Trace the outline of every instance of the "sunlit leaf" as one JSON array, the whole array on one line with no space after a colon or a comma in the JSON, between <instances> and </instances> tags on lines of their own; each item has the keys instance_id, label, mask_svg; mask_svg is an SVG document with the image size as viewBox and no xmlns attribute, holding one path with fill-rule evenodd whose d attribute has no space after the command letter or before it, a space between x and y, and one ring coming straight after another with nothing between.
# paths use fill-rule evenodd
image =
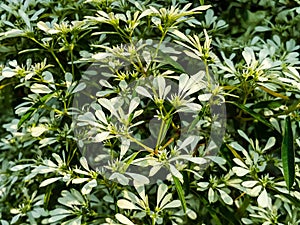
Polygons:
<instances>
[{"instance_id":1,"label":"sunlit leaf","mask_svg":"<svg viewBox=\"0 0 300 225\"><path fill-rule=\"evenodd\" d=\"M262 192L260 194L257 199L258 205L264 208L268 207L269 203L269 199L266 189L264 188Z\"/></svg>"},{"instance_id":2,"label":"sunlit leaf","mask_svg":"<svg viewBox=\"0 0 300 225\"><path fill-rule=\"evenodd\" d=\"M131 202L125 199L121 199L117 201L117 204L119 208L126 209L141 210L140 208Z\"/></svg>"},{"instance_id":3,"label":"sunlit leaf","mask_svg":"<svg viewBox=\"0 0 300 225\"><path fill-rule=\"evenodd\" d=\"M44 94L51 93L52 91L49 87L43 84L35 83L30 87L32 88L30 88L33 93Z\"/></svg>"},{"instance_id":4,"label":"sunlit leaf","mask_svg":"<svg viewBox=\"0 0 300 225\"><path fill-rule=\"evenodd\" d=\"M136 225L128 219L128 218L123 215L119 213L118 212L115 216L118 221L125 225Z\"/></svg>"},{"instance_id":5,"label":"sunlit leaf","mask_svg":"<svg viewBox=\"0 0 300 225\"><path fill-rule=\"evenodd\" d=\"M81 190L81 193L84 195L90 194L90 192L91 192L93 188L97 186L97 182L96 179L94 179L85 184Z\"/></svg>"},{"instance_id":6,"label":"sunlit leaf","mask_svg":"<svg viewBox=\"0 0 300 225\"><path fill-rule=\"evenodd\" d=\"M39 187L43 187L53 183L57 181L62 179L62 177L53 177L55 178L50 178L43 181L39 186Z\"/></svg>"}]
</instances>

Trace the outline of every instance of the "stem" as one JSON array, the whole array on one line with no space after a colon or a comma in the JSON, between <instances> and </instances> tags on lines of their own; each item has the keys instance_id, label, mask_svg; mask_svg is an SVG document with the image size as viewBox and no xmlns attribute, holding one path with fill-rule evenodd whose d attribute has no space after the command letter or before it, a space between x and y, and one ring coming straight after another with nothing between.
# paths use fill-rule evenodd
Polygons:
<instances>
[{"instance_id":1,"label":"stem","mask_svg":"<svg viewBox=\"0 0 300 225\"><path fill-rule=\"evenodd\" d=\"M41 43L34 38L32 37L27 37L42 47L48 50L54 58L55 60L56 61L63 72L66 73L66 72L59 60L55 54L52 48L48 47L45 45Z\"/></svg>"},{"instance_id":2,"label":"stem","mask_svg":"<svg viewBox=\"0 0 300 225\"><path fill-rule=\"evenodd\" d=\"M211 78L209 74L209 70L207 61L208 60L204 59L205 68L206 78L207 76L208 87L210 91L212 89Z\"/></svg>"},{"instance_id":3,"label":"stem","mask_svg":"<svg viewBox=\"0 0 300 225\"><path fill-rule=\"evenodd\" d=\"M152 221L151 225L155 225L156 223L156 221L155 217L152 217Z\"/></svg>"},{"instance_id":4,"label":"stem","mask_svg":"<svg viewBox=\"0 0 300 225\"><path fill-rule=\"evenodd\" d=\"M169 128L171 123L172 123L173 126L175 126L172 119L171 114L173 111L173 107L166 115L163 119L162 117L162 122L161 124L159 133L155 149L155 154L157 154L159 148L161 143L162 143L163 137L164 139ZM163 146L161 149L165 149L170 143L168 144ZM173 142L172 140L171 143ZM163 109L165 109L164 107Z\"/></svg>"},{"instance_id":5,"label":"stem","mask_svg":"<svg viewBox=\"0 0 300 225\"><path fill-rule=\"evenodd\" d=\"M63 72L63 73L67 73L66 72L59 60L55 54L52 48L51 50L49 50L52 56L54 57L55 61L56 61Z\"/></svg>"},{"instance_id":6,"label":"stem","mask_svg":"<svg viewBox=\"0 0 300 225\"><path fill-rule=\"evenodd\" d=\"M71 60L72 74L73 80L75 80L75 73L74 70L75 72L74 65L74 58L73 49L73 45L70 50Z\"/></svg>"},{"instance_id":7,"label":"stem","mask_svg":"<svg viewBox=\"0 0 300 225\"><path fill-rule=\"evenodd\" d=\"M155 152L154 151L153 149L145 145L128 134L124 136L129 139L142 147L147 151L151 153Z\"/></svg>"}]
</instances>

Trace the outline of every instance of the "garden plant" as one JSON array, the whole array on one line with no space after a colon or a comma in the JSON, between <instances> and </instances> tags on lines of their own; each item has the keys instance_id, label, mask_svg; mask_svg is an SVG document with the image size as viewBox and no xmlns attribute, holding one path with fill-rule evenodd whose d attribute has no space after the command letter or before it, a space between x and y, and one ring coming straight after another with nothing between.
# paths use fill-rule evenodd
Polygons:
<instances>
[{"instance_id":1,"label":"garden plant","mask_svg":"<svg viewBox=\"0 0 300 225\"><path fill-rule=\"evenodd\" d=\"M38 225L42 224L61 225L182 225L186 224L213 225L231 224L300 225L300 101L299 46L300 40L300 0L231 0L227 1L181 0L78 0L3 0L0 4L0 126L0 225Z\"/></svg>"}]
</instances>

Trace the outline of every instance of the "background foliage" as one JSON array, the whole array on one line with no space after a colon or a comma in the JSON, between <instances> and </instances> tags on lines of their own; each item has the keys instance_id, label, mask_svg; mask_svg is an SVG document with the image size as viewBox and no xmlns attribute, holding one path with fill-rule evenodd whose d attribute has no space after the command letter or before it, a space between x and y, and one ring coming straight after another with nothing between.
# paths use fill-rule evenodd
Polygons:
<instances>
[{"instance_id":1,"label":"background foliage","mask_svg":"<svg viewBox=\"0 0 300 225\"><path fill-rule=\"evenodd\" d=\"M0 26L0 101L1 105L0 152L0 221L1 225L14 224L163 224L299 224L299 176L299 106L300 91L299 60L299 34L300 2L296 0L269 1L265 0L205 1L170 1L119 1L101 0L71 1L7 0L0 4L1 21ZM177 164L173 169L166 159L166 164L170 171L170 179L150 185L138 183L143 178L131 174L131 181L136 182L134 186L122 185L127 183L125 167L113 168L119 182L112 181L100 170L93 169L79 151L78 138L75 134L77 125L72 118L80 112L85 113L83 108L75 108L72 101L76 93L84 90L85 86L79 79L86 78L84 73L94 60L104 55L118 57L118 51L129 51L120 44L132 44L139 40L153 38L174 43L186 48L187 53L200 61L220 85L211 89L211 96L223 99L227 109L227 119L226 134L217 157L212 158L207 169L203 172L199 161L193 160L196 138L186 146L190 161L187 165ZM142 83L144 65L139 65L127 71L111 71L111 94L103 98L111 102L120 93L120 89L133 80ZM151 62L145 74L161 79L169 79L160 75L168 71L179 77L182 73L173 61L166 62L159 57L156 63ZM93 133L100 141L106 141L104 117L110 122L114 119L106 110L102 99L102 104L91 104L94 122L103 127ZM202 130L201 139L209 137L209 129L212 123L209 110L202 110L199 114L198 128ZM162 160L171 157L168 152L177 153L171 143L154 160ZM151 109L167 108L166 99L161 99L163 103L142 100ZM200 97L202 92L189 94L196 98L195 103L206 109L208 101ZM117 142L108 147L114 154L119 154L123 143ZM206 145L197 148L196 155L204 159ZM130 160L120 159L119 165L130 164ZM126 150L127 157L133 156L135 151ZM81 116L82 125L90 124ZM172 133L167 133L163 139L171 137ZM113 72L120 72L116 78ZM134 140L140 140L137 134Z\"/></svg>"}]
</instances>

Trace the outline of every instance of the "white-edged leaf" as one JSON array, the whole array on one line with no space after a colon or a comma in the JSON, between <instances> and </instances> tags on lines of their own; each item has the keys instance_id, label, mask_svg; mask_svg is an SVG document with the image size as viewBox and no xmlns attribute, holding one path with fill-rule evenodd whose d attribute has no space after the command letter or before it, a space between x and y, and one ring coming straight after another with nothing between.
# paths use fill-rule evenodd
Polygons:
<instances>
[{"instance_id":1,"label":"white-edged leaf","mask_svg":"<svg viewBox=\"0 0 300 225\"><path fill-rule=\"evenodd\" d=\"M151 95L144 87L140 86L139 86L137 87L136 87L135 91L139 94L143 96L147 97L151 99L153 99Z\"/></svg>"},{"instance_id":2,"label":"white-edged leaf","mask_svg":"<svg viewBox=\"0 0 300 225\"><path fill-rule=\"evenodd\" d=\"M247 165L243 163L245 162L243 162L238 158L234 158L233 161L238 165L246 169L249 167L245 166Z\"/></svg>"},{"instance_id":3,"label":"white-edged leaf","mask_svg":"<svg viewBox=\"0 0 300 225\"><path fill-rule=\"evenodd\" d=\"M166 91L166 83L165 79L161 76L158 76L156 79L158 87L158 91L159 97L160 99L164 99L164 95Z\"/></svg>"},{"instance_id":4,"label":"white-edged leaf","mask_svg":"<svg viewBox=\"0 0 300 225\"><path fill-rule=\"evenodd\" d=\"M244 176L250 172L248 169L245 169L241 167L233 167L232 169L235 174L240 177Z\"/></svg>"},{"instance_id":5,"label":"white-edged leaf","mask_svg":"<svg viewBox=\"0 0 300 225\"><path fill-rule=\"evenodd\" d=\"M19 8L18 13L21 17L25 23L28 28L31 28L30 20L27 14L21 9L20 10Z\"/></svg>"},{"instance_id":6,"label":"white-edged leaf","mask_svg":"<svg viewBox=\"0 0 300 225\"><path fill-rule=\"evenodd\" d=\"M76 178L72 180L72 184L80 184L86 182L90 180L90 178Z\"/></svg>"},{"instance_id":7,"label":"white-edged leaf","mask_svg":"<svg viewBox=\"0 0 300 225\"><path fill-rule=\"evenodd\" d=\"M123 215L119 213L118 212L115 216L118 221L125 225L136 225L128 219L128 218Z\"/></svg>"},{"instance_id":8,"label":"white-edged leaf","mask_svg":"<svg viewBox=\"0 0 300 225\"><path fill-rule=\"evenodd\" d=\"M213 203L215 200L215 193L213 189L211 188L209 188L208 193L208 199L210 203Z\"/></svg>"},{"instance_id":9,"label":"white-edged leaf","mask_svg":"<svg viewBox=\"0 0 300 225\"><path fill-rule=\"evenodd\" d=\"M82 225L81 219L82 221L82 216L77 216L77 217L67 221L67 223L63 223L63 225Z\"/></svg>"},{"instance_id":10,"label":"white-edged leaf","mask_svg":"<svg viewBox=\"0 0 300 225\"><path fill-rule=\"evenodd\" d=\"M80 159L80 163L83 167L85 170L89 171L89 166L87 161L85 157L81 157Z\"/></svg>"},{"instance_id":11,"label":"white-edged leaf","mask_svg":"<svg viewBox=\"0 0 300 225\"><path fill-rule=\"evenodd\" d=\"M258 204L260 207L264 208L268 207L269 203L269 199L266 189L264 188L262 192L260 194L257 199Z\"/></svg>"},{"instance_id":12,"label":"white-edged leaf","mask_svg":"<svg viewBox=\"0 0 300 225\"><path fill-rule=\"evenodd\" d=\"M176 36L185 41L190 43L190 41L187 36L183 33L176 29L173 31L172 30L172 34L176 35Z\"/></svg>"},{"instance_id":13,"label":"white-edged leaf","mask_svg":"<svg viewBox=\"0 0 300 225\"><path fill-rule=\"evenodd\" d=\"M228 144L236 150L241 151L245 150L244 147L242 147L239 143L235 142L231 142L233 143Z\"/></svg>"},{"instance_id":14,"label":"white-edged leaf","mask_svg":"<svg viewBox=\"0 0 300 225\"><path fill-rule=\"evenodd\" d=\"M157 192L157 205L156 205L157 207L167 192L168 188L168 187L167 185L162 183L162 184L159 185Z\"/></svg>"},{"instance_id":15,"label":"white-edged leaf","mask_svg":"<svg viewBox=\"0 0 300 225\"><path fill-rule=\"evenodd\" d=\"M197 218L197 213L194 211L190 209L189 210L188 208L186 213L189 218L193 220L196 220Z\"/></svg>"},{"instance_id":16,"label":"white-edged leaf","mask_svg":"<svg viewBox=\"0 0 300 225\"><path fill-rule=\"evenodd\" d=\"M155 175L162 167L162 165L155 165L157 166L152 166L149 173L149 177L151 177Z\"/></svg>"},{"instance_id":17,"label":"white-edged leaf","mask_svg":"<svg viewBox=\"0 0 300 225\"><path fill-rule=\"evenodd\" d=\"M93 188L97 186L97 182L96 179L94 179L85 184L81 190L81 193L84 195L90 194L90 192L91 192Z\"/></svg>"},{"instance_id":18,"label":"white-edged leaf","mask_svg":"<svg viewBox=\"0 0 300 225\"><path fill-rule=\"evenodd\" d=\"M108 123L107 119L106 118L105 113L101 110L96 110L95 115L97 118L98 119L103 123L107 125Z\"/></svg>"},{"instance_id":19,"label":"white-edged leaf","mask_svg":"<svg viewBox=\"0 0 300 225\"><path fill-rule=\"evenodd\" d=\"M138 184L134 184L134 186L137 192L141 198L144 202L145 203L147 204L148 200L148 198L146 194L145 187L144 185ZM140 201L139 202L140 204Z\"/></svg>"},{"instance_id":20,"label":"white-edged leaf","mask_svg":"<svg viewBox=\"0 0 300 225\"><path fill-rule=\"evenodd\" d=\"M37 24L37 27L41 30L47 33L50 28L49 28L45 22L41 21L40 20Z\"/></svg>"},{"instance_id":21,"label":"white-edged leaf","mask_svg":"<svg viewBox=\"0 0 300 225\"><path fill-rule=\"evenodd\" d=\"M184 140L180 145L178 149L179 150L184 148L190 144L195 140L195 136L190 136Z\"/></svg>"},{"instance_id":22,"label":"white-edged leaf","mask_svg":"<svg viewBox=\"0 0 300 225\"><path fill-rule=\"evenodd\" d=\"M43 13L46 9L44 8L39 9L38 11L34 11L36 12L31 16L30 20L32 21L36 21L38 19L39 15Z\"/></svg>"},{"instance_id":23,"label":"white-edged leaf","mask_svg":"<svg viewBox=\"0 0 300 225\"><path fill-rule=\"evenodd\" d=\"M255 31L260 32L264 32L272 30L271 28L264 26L256 26L255 29Z\"/></svg>"},{"instance_id":24,"label":"white-edged leaf","mask_svg":"<svg viewBox=\"0 0 300 225\"><path fill-rule=\"evenodd\" d=\"M103 52L99 52L101 53L97 53L93 55L92 54L92 58L96 60L102 60L112 55L111 53Z\"/></svg>"},{"instance_id":25,"label":"white-edged leaf","mask_svg":"<svg viewBox=\"0 0 300 225\"><path fill-rule=\"evenodd\" d=\"M101 142L107 139L108 139L110 132L102 132L100 133L99 133L95 136L94 141L97 142Z\"/></svg>"},{"instance_id":26,"label":"white-edged leaf","mask_svg":"<svg viewBox=\"0 0 300 225\"><path fill-rule=\"evenodd\" d=\"M47 138L44 138L39 141L40 146L38 147L42 148L46 146L48 146L56 142L57 142L57 138L55 137L51 137Z\"/></svg>"},{"instance_id":27,"label":"white-edged leaf","mask_svg":"<svg viewBox=\"0 0 300 225\"><path fill-rule=\"evenodd\" d=\"M226 163L226 159L222 158L223 157L213 156L205 156L206 159L209 159L216 163L220 165L224 165Z\"/></svg>"},{"instance_id":28,"label":"white-edged leaf","mask_svg":"<svg viewBox=\"0 0 300 225\"><path fill-rule=\"evenodd\" d=\"M150 9L145 9L147 10L143 10L141 14L139 15L138 20L142 19L143 17L148 16L154 12ZM135 1L137 5L138 2Z\"/></svg>"},{"instance_id":29,"label":"white-edged leaf","mask_svg":"<svg viewBox=\"0 0 300 225\"><path fill-rule=\"evenodd\" d=\"M181 206L181 204L180 200L173 200L173 201L169 203L164 206L163 207L162 209L172 208L176 208Z\"/></svg>"},{"instance_id":30,"label":"white-edged leaf","mask_svg":"<svg viewBox=\"0 0 300 225\"><path fill-rule=\"evenodd\" d=\"M178 171L174 165L170 164L169 167L170 165L170 172L171 172L173 176L177 177L180 181L182 184L183 182L183 175Z\"/></svg>"},{"instance_id":31,"label":"white-edged leaf","mask_svg":"<svg viewBox=\"0 0 300 225\"><path fill-rule=\"evenodd\" d=\"M170 201L172 198L172 193L169 193L165 195L164 198L163 198L158 206L158 207L162 209L162 207L163 209L165 205L169 202L170 202Z\"/></svg>"},{"instance_id":32,"label":"white-edged leaf","mask_svg":"<svg viewBox=\"0 0 300 225\"><path fill-rule=\"evenodd\" d=\"M178 92L180 95L184 93L182 92L185 92L185 89L190 88L186 86L188 86L189 78L190 77L186 74L181 74L179 77L179 83Z\"/></svg>"},{"instance_id":33,"label":"white-edged leaf","mask_svg":"<svg viewBox=\"0 0 300 225\"><path fill-rule=\"evenodd\" d=\"M15 72L15 71L8 67L5 67L2 71L2 76L6 78L10 78L18 74Z\"/></svg>"},{"instance_id":34,"label":"white-edged leaf","mask_svg":"<svg viewBox=\"0 0 300 225\"><path fill-rule=\"evenodd\" d=\"M123 138L121 138L121 142L120 151L121 149L120 156L120 161L127 152L129 150L130 144L131 143L129 139Z\"/></svg>"},{"instance_id":35,"label":"white-edged leaf","mask_svg":"<svg viewBox=\"0 0 300 225\"><path fill-rule=\"evenodd\" d=\"M73 94L81 91L86 88L86 84L84 83L79 83L71 92L71 94Z\"/></svg>"},{"instance_id":36,"label":"white-edged leaf","mask_svg":"<svg viewBox=\"0 0 300 225\"><path fill-rule=\"evenodd\" d=\"M137 97L133 98L130 102L130 104L128 114L130 115L138 106L140 102L140 99Z\"/></svg>"},{"instance_id":37,"label":"white-edged leaf","mask_svg":"<svg viewBox=\"0 0 300 225\"><path fill-rule=\"evenodd\" d=\"M112 174L109 178L111 180L118 180L116 181L123 185L128 185L129 181L129 179L125 176L122 174L116 172Z\"/></svg>"},{"instance_id":38,"label":"white-edged leaf","mask_svg":"<svg viewBox=\"0 0 300 225\"><path fill-rule=\"evenodd\" d=\"M258 196L261 191L262 187L263 186L259 185L257 186L256 186L253 188L247 191L247 194L253 197L254 197Z\"/></svg>"},{"instance_id":39,"label":"white-edged leaf","mask_svg":"<svg viewBox=\"0 0 300 225\"><path fill-rule=\"evenodd\" d=\"M62 179L62 177L53 177L55 178L50 178L43 181L39 186L39 187L43 187L55 182Z\"/></svg>"},{"instance_id":40,"label":"white-edged leaf","mask_svg":"<svg viewBox=\"0 0 300 225\"><path fill-rule=\"evenodd\" d=\"M71 214L72 212L73 211L61 208L57 208L53 210L51 210L49 214L52 216L63 214Z\"/></svg>"},{"instance_id":41,"label":"white-edged leaf","mask_svg":"<svg viewBox=\"0 0 300 225\"><path fill-rule=\"evenodd\" d=\"M65 75L65 80L67 88L69 88L71 86L73 79L73 77L71 73L67 72Z\"/></svg>"},{"instance_id":42,"label":"white-edged leaf","mask_svg":"<svg viewBox=\"0 0 300 225\"><path fill-rule=\"evenodd\" d=\"M131 202L125 199L121 199L117 201L117 205L119 208L126 209L141 210L140 208Z\"/></svg>"},{"instance_id":43,"label":"white-edged leaf","mask_svg":"<svg viewBox=\"0 0 300 225\"><path fill-rule=\"evenodd\" d=\"M251 143L250 139L249 138L244 131L240 130L237 130L238 134L242 137L249 143Z\"/></svg>"},{"instance_id":44,"label":"white-edged leaf","mask_svg":"<svg viewBox=\"0 0 300 225\"><path fill-rule=\"evenodd\" d=\"M44 133L44 132L48 130L45 126L39 126L35 127L32 127L31 130L31 135L34 137L38 137Z\"/></svg>"},{"instance_id":45,"label":"white-edged leaf","mask_svg":"<svg viewBox=\"0 0 300 225\"><path fill-rule=\"evenodd\" d=\"M32 165L30 164L21 164L23 165L18 165L14 166L11 168L9 169L12 171L17 171L22 170Z\"/></svg>"},{"instance_id":46,"label":"white-edged leaf","mask_svg":"<svg viewBox=\"0 0 300 225\"><path fill-rule=\"evenodd\" d=\"M40 94L44 94L51 93L52 91L49 87L43 84L35 83L31 86L30 90L34 93Z\"/></svg>"},{"instance_id":47,"label":"white-edged leaf","mask_svg":"<svg viewBox=\"0 0 300 225\"><path fill-rule=\"evenodd\" d=\"M145 176L139 174L133 173L131 173L127 172L126 174L133 178L134 182L134 184L138 186L141 185L149 184L150 182L150 180Z\"/></svg>"},{"instance_id":48,"label":"white-edged leaf","mask_svg":"<svg viewBox=\"0 0 300 225\"><path fill-rule=\"evenodd\" d=\"M258 181L253 181L255 180L251 181L246 181L242 182L242 186L249 188L253 188L257 183L258 185Z\"/></svg>"},{"instance_id":49,"label":"white-edged leaf","mask_svg":"<svg viewBox=\"0 0 300 225\"><path fill-rule=\"evenodd\" d=\"M211 99L212 94L208 93L206 94L202 94L198 96L198 100L201 101L209 101L210 97Z\"/></svg>"},{"instance_id":50,"label":"white-edged leaf","mask_svg":"<svg viewBox=\"0 0 300 225\"><path fill-rule=\"evenodd\" d=\"M198 182L197 185L201 188L207 188L208 187L210 183L208 182Z\"/></svg>"},{"instance_id":51,"label":"white-edged leaf","mask_svg":"<svg viewBox=\"0 0 300 225\"><path fill-rule=\"evenodd\" d=\"M274 137L270 137L268 140L268 141L263 150L264 151L265 151L271 148L275 145L276 141L276 138Z\"/></svg>"},{"instance_id":52,"label":"white-edged leaf","mask_svg":"<svg viewBox=\"0 0 300 225\"><path fill-rule=\"evenodd\" d=\"M109 99L103 98L99 98L101 99L98 99L99 104L108 110L113 114L116 115L116 112L112 103Z\"/></svg>"},{"instance_id":53,"label":"white-edged leaf","mask_svg":"<svg viewBox=\"0 0 300 225\"><path fill-rule=\"evenodd\" d=\"M254 52L252 48L248 47L245 47L244 52L243 50L242 54L245 60L247 65L250 66L251 62L254 60L255 60Z\"/></svg>"},{"instance_id":54,"label":"white-edged leaf","mask_svg":"<svg viewBox=\"0 0 300 225\"><path fill-rule=\"evenodd\" d=\"M56 222L65 218L71 215L69 214L62 214L58 215L54 215L50 217L47 221L47 222L51 224L52 223Z\"/></svg>"},{"instance_id":55,"label":"white-edged leaf","mask_svg":"<svg viewBox=\"0 0 300 225\"><path fill-rule=\"evenodd\" d=\"M194 8L190 11L194 11L192 12L197 11L204 11L210 8L212 6L210 5L203 5L199 6L195 8Z\"/></svg>"},{"instance_id":56,"label":"white-edged leaf","mask_svg":"<svg viewBox=\"0 0 300 225\"><path fill-rule=\"evenodd\" d=\"M225 203L229 205L232 205L233 203L233 199L224 191L220 189L218 189L218 190L220 194L221 198L224 202Z\"/></svg>"}]
</instances>

